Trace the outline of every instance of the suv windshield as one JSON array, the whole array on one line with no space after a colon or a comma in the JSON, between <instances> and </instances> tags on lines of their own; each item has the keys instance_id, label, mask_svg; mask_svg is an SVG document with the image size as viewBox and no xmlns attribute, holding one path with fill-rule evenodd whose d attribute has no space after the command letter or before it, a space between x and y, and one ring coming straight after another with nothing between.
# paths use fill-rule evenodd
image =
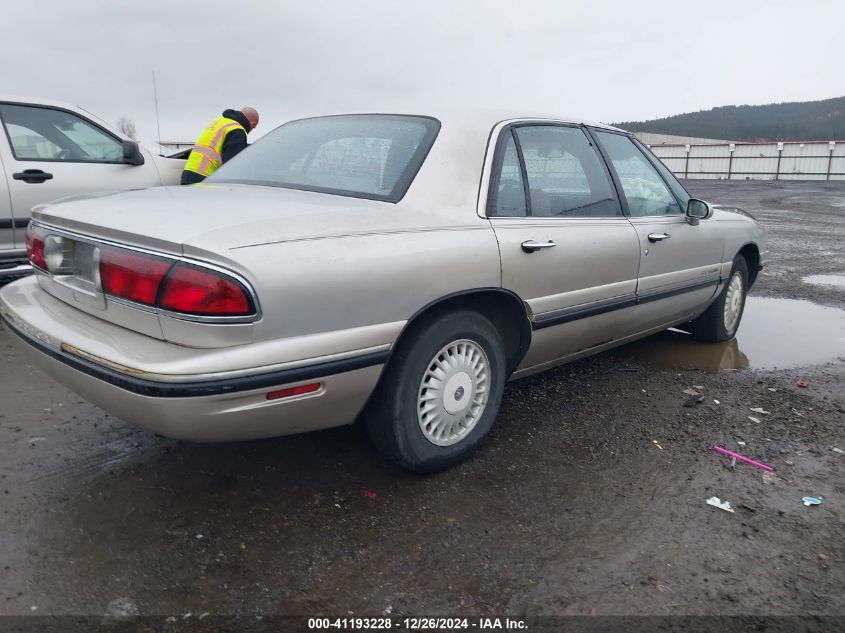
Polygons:
<instances>
[{"instance_id":1,"label":"suv windshield","mask_svg":"<svg viewBox=\"0 0 845 633\"><path fill-rule=\"evenodd\" d=\"M224 165L208 178L206 182L229 182L281 187L395 202L403 197L420 167L440 128L439 121L427 117L394 115L346 115L297 120L284 124Z\"/></svg>"}]
</instances>

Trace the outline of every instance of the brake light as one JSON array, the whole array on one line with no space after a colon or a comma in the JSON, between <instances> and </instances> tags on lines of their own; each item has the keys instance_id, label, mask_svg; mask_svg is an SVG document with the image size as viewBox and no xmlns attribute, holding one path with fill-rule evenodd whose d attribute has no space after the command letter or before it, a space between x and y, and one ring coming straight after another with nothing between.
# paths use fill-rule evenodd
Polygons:
<instances>
[{"instance_id":1,"label":"brake light","mask_svg":"<svg viewBox=\"0 0 845 633\"><path fill-rule=\"evenodd\" d=\"M106 294L140 303L146 305L155 305L160 285L171 265L170 261L153 256L129 251L110 248L100 248L100 276L102 288Z\"/></svg>"},{"instance_id":2,"label":"brake light","mask_svg":"<svg viewBox=\"0 0 845 633\"><path fill-rule=\"evenodd\" d=\"M35 266L42 269L46 269L46 265L44 257L44 235L40 232L31 223L27 227L25 235L26 239L26 248L28 260Z\"/></svg>"},{"instance_id":3,"label":"brake light","mask_svg":"<svg viewBox=\"0 0 845 633\"><path fill-rule=\"evenodd\" d=\"M159 303L159 307L166 310L200 316L245 316L253 314L255 309L245 288L234 279L212 271L177 263L166 276Z\"/></svg>"},{"instance_id":4,"label":"brake light","mask_svg":"<svg viewBox=\"0 0 845 633\"><path fill-rule=\"evenodd\" d=\"M191 316L249 316L255 314L255 305L243 284L223 273L143 253L111 247L100 247L100 284L105 294L165 310Z\"/></svg>"}]
</instances>

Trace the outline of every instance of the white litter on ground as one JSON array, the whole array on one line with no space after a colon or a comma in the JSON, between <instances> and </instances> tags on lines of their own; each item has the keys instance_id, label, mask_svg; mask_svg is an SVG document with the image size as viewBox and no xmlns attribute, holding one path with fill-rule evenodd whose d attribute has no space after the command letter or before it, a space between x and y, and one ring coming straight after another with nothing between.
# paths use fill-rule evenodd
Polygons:
<instances>
[{"instance_id":1,"label":"white litter on ground","mask_svg":"<svg viewBox=\"0 0 845 633\"><path fill-rule=\"evenodd\" d=\"M728 501L722 501L717 497L714 496L706 500L706 504L713 506L731 513L735 513L735 512Z\"/></svg>"}]
</instances>

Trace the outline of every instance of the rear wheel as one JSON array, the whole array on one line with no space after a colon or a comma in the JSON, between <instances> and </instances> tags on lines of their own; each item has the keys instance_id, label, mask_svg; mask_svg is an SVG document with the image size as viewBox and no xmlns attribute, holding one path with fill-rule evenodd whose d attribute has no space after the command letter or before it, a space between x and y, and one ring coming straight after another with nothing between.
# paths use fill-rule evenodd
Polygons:
<instances>
[{"instance_id":1,"label":"rear wheel","mask_svg":"<svg viewBox=\"0 0 845 633\"><path fill-rule=\"evenodd\" d=\"M744 310L748 284L748 270L746 260L741 256L737 256L734 261L728 282L721 292L719 296L704 313L691 322L690 331L701 340L709 342L723 342L732 339L735 335L740 323Z\"/></svg>"},{"instance_id":2,"label":"rear wheel","mask_svg":"<svg viewBox=\"0 0 845 633\"><path fill-rule=\"evenodd\" d=\"M427 473L438 471L463 461L469 457L489 430L497 414L504 388L506 360L501 335L488 319L476 312L461 311L440 316L418 326L400 341L364 417L367 429L376 447L391 460L414 472Z\"/></svg>"}]
</instances>

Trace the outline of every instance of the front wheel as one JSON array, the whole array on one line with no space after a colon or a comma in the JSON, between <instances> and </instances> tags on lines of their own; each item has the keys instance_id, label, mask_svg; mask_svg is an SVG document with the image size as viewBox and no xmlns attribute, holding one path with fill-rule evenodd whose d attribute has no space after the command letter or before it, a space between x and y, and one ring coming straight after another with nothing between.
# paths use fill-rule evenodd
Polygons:
<instances>
[{"instance_id":1,"label":"front wheel","mask_svg":"<svg viewBox=\"0 0 845 633\"><path fill-rule=\"evenodd\" d=\"M748 269L745 257L737 256L734 261L728 282L721 292L719 296L704 313L691 322L691 333L701 340L709 342L723 342L732 339L735 335L740 323L744 310L747 292Z\"/></svg>"},{"instance_id":2,"label":"front wheel","mask_svg":"<svg viewBox=\"0 0 845 633\"><path fill-rule=\"evenodd\" d=\"M431 473L464 461L472 454L489 430L497 414L504 388L506 360L501 336L495 326L481 314L469 310L442 315L415 328L400 341L364 416L367 429L376 447L391 460L414 472Z\"/></svg>"}]
</instances>

